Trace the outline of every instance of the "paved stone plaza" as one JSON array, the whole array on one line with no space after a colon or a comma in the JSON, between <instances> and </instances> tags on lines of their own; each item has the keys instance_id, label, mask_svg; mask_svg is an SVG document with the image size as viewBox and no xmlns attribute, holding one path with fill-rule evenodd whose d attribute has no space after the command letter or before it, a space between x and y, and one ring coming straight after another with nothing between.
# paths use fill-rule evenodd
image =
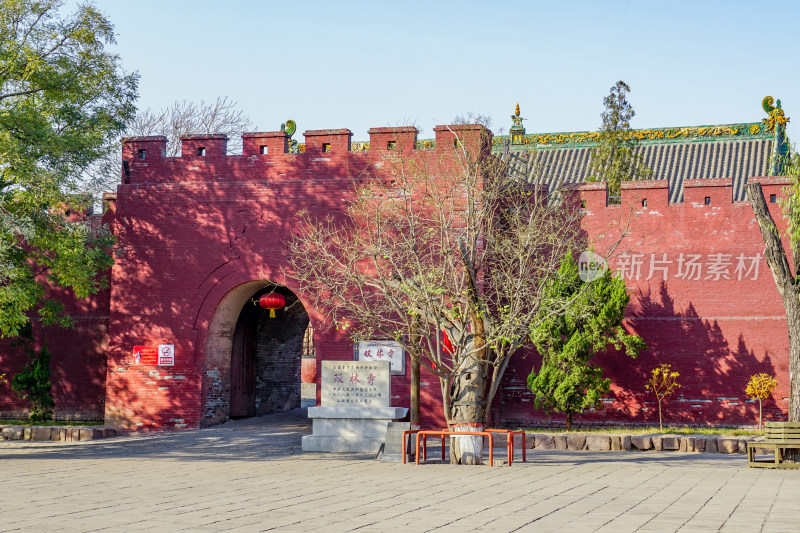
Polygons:
<instances>
[{"instance_id":1,"label":"paved stone plaza","mask_svg":"<svg viewBox=\"0 0 800 533\"><path fill-rule=\"evenodd\" d=\"M34 442L0 441L0 518L1 531L262 531L503 531L737 531L797 531L800 527L800 471L749 469L744 455L656 453L531 451L528 464L516 463L511 467L383 464L366 455L301 453L299 437L310 432L302 409L291 413L236 421L205 430L84 442Z\"/></svg>"}]
</instances>

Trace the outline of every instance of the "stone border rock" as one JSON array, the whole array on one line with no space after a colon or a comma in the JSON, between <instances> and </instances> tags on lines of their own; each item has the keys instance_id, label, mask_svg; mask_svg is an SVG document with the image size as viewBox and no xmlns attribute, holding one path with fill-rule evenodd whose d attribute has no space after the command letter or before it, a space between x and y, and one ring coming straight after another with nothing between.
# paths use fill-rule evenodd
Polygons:
<instances>
[{"instance_id":1,"label":"stone border rock","mask_svg":"<svg viewBox=\"0 0 800 533\"><path fill-rule=\"evenodd\" d=\"M118 436L116 430L103 426L38 426L16 425L9 425L7 426L0 426L0 440L56 441L85 441Z\"/></svg>"},{"instance_id":2,"label":"stone border rock","mask_svg":"<svg viewBox=\"0 0 800 533\"><path fill-rule=\"evenodd\" d=\"M709 435L686 435L654 434L646 435L559 433L527 433L527 445L528 449L587 451L673 451L681 453L733 453L746 454L748 441L764 440L762 436L728 437ZM495 436L495 446L505 443L505 436Z\"/></svg>"}]
</instances>

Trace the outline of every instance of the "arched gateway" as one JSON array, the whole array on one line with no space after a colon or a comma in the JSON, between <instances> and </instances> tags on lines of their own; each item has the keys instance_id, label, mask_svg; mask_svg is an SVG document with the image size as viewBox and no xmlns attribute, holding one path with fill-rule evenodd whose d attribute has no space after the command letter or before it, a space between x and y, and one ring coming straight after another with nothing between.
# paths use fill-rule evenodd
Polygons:
<instances>
[{"instance_id":1,"label":"arched gateway","mask_svg":"<svg viewBox=\"0 0 800 533\"><path fill-rule=\"evenodd\" d=\"M252 281L237 286L222 298L209 326L205 344L203 401L204 407L203 424L208 425L222 422L228 419L254 416L296 408L301 405L301 358L303 354L303 340L309 325L309 316L300 299L287 287L264 281ZM261 295L276 292L284 297L286 305L271 317L269 312L257 304Z\"/></svg>"}]
</instances>

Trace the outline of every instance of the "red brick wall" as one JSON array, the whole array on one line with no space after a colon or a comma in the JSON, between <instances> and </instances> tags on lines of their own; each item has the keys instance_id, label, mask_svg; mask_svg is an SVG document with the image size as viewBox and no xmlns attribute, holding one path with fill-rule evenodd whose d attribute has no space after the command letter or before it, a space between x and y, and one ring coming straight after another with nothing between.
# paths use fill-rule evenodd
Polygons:
<instances>
[{"instance_id":1,"label":"red brick wall","mask_svg":"<svg viewBox=\"0 0 800 533\"><path fill-rule=\"evenodd\" d=\"M191 427L225 421L230 403L230 351L225 342L232 332L227 315L236 317L247 299L269 281L287 286L303 301L303 293L292 283L290 266L283 255L301 209L316 216L341 215L341 209L364 170L382 157L380 148L363 154L349 152L349 130L316 130L304 134L316 144L330 143L331 152L308 148L305 154L283 154L283 137L266 134L248 134L249 151L241 156L221 156L225 139L211 136L183 139L192 146L181 157L165 158L163 137L132 138L123 142L123 157L128 165L117 193L115 229L119 248L112 274L107 384L106 423L120 427L139 430ZM317 361L353 358L352 342L343 334L327 328L318 312L306 306L315 334ZM133 362L132 347L175 344L175 367L138 365ZM423 388L426 415L441 418L438 383L428 376L429 385ZM393 394L396 405L409 406L407 377L393 378ZM267 154L252 153L264 137L282 141L271 144ZM461 127L467 146L478 138L475 127ZM429 153L437 158L453 148L449 144ZM198 156L198 142L206 148L205 157Z\"/></svg>"},{"instance_id":2,"label":"red brick wall","mask_svg":"<svg viewBox=\"0 0 800 533\"><path fill-rule=\"evenodd\" d=\"M304 302L304 295L292 281L292 266L285 261L285 246L302 208L317 216L340 215L356 178L380 157L390 136L413 138L414 130L373 130L378 147L364 154L346 151L350 136L346 129L307 132L315 141L331 143L331 153L285 154L285 135L251 134L243 156L222 156L226 139L215 136L187 138L186 157L164 158L164 137L132 138L123 143L123 156L127 164L112 212L118 244L111 291L78 310L80 329L51 335L61 406L80 416L95 417L104 409L107 424L139 430L193 427L225 421L230 399L230 348L224 344L245 301L268 281L287 286ZM597 359L614 383L603 410L578 417L578 422L652 422L657 420L654 399L643 391L648 370L665 361L681 374L679 395L667 401L666 420L680 423L753 424L758 404L746 399L743 391L750 374L768 371L780 380L775 400L764 403L768 417L784 413L788 394L787 339L782 306L763 257L758 264L758 278L752 271L738 279L737 259L762 253L761 237L748 204L732 202L730 180L686 182L685 203L668 206L664 182L642 182L624 185L621 205L607 207L604 184L586 184L577 189L585 204L584 231L601 254L626 231L610 262L616 270L624 269L631 298L625 325L651 345L636 361L612 352ZM527 424L548 417L533 410L525 379L538 358L518 356L510 366L494 412L499 422ZM305 305L316 334L317 361L353 359L352 342L342 333L327 327L319 313ZM438 378L422 369L422 424L433 427L443 425ZM173 367L134 365L132 347L175 344L176 362ZM697 255L703 270L697 280L676 276L679 256ZM408 407L408 373L392 378L393 405ZM435 156L453 147L452 129L438 127ZM13 372L21 360L3 348L0 371ZM475 130L458 131L476 143L473 153L489 150ZM666 280L661 269L650 272L651 260L662 260L665 253L669 262ZM1 411L21 408L0 388ZM765 180L765 196L780 193L780 180ZM723 274L709 276L708 265L715 256ZM718 255L730 254L726 280ZM204 145L206 156L197 155L198 142ZM259 153L261 144L269 144L268 155ZM769 206L779 220L777 203ZM638 275L630 269L639 261Z\"/></svg>"},{"instance_id":3,"label":"red brick wall","mask_svg":"<svg viewBox=\"0 0 800 533\"><path fill-rule=\"evenodd\" d=\"M645 423L659 422L655 397L643 389L651 369L665 362L680 374L681 389L664 403L666 422L690 424L755 424L759 405L743 393L750 376L764 371L777 377L779 385L771 400L764 402L765 417L784 417L789 403L788 338L782 304L763 254L764 247L755 218L747 202L732 202L731 180L687 180L683 204L668 205L665 182L637 182L623 186L621 205L606 206L606 184L586 184L577 189L585 205L583 226L596 251L603 256L624 230L625 234L609 262L618 274L622 271L632 299L626 310L626 327L646 340L649 346L635 361L613 351L595 360L612 380L612 393L600 411L586 413L577 420L587 422L615 421ZM533 411L532 397L524 384L533 364L540 365L535 356L516 359L506 376L502 417L510 423L549 419L546 415ZM772 193L780 197L782 178L760 179L768 203ZM777 202L767 204L781 230L784 226ZM690 255L701 256L692 261L700 267L687 266ZM737 271L740 254L744 259L745 270ZM680 277L678 268L682 253L684 260ZM750 258L758 257L755 267Z\"/></svg>"},{"instance_id":4,"label":"red brick wall","mask_svg":"<svg viewBox=\"0 0 800 533\"><path fill-rule=\"evenodd\" d=\"M170 171L181 162L168 160L161 169L148 168L161 183L136 183L121 186L118 191L116 232L121 250L113 270L108 383L107 417L141 428L196 427L204 420L203 380L209 394L216 379L222 395L229 384L226 366L207 366L204 356L205 334L220 301L229 292L243 283L268 279L285 285L303 297L289 281L285 281L281 269L291 267L284 261L284 240L289 236L298 210L309 207L320 214L338 208L344 182L333 176L314 180L307 174L326 171L324 166L297 169L286 155L283 162L257 160L248 168L239 161L230 168L220 168L225 160L196 162L204 171L225 176L207 181L190 181L195 175L192 168L179 182L169 182ZM174 367L133 366L131 352L135 345L175 344L176 362ZM136 170L131 171L132 181L136 182ZM320 338L316 345L323 346L327 342Z\"/></svg>"},{"instance_id":5,"label":"red brick wall","mask_svg":"<svg viewBox=\"0 0 800 533\"><path fill-rule=\"evenodd\" d=\"M102 420L104 415L107 333L110 290L105 289L85 300L76 300L70 291L52 287L47 290L49 296L65 304L65 311L73 320L74 328L50 327L40 327L34 323L34 348L39 350L45 340L52 355L51 366L52 394L55 402L54 417L58 420L82 420L93 421ZM7 383L0 383L0 419L23 419L28 418L30 403L17 397L10 387L11 377L24 368L28 360L23 350L8 339L1 339L0 344L0 374L6 374ZM109 216L93 217L92 225L111 222L113 214L109 212Z\"/></svg>"},{"instance_id":6,"label":"red brick wall","mask_svg":"<svg viewBox=\"0 0 800 533\"><path fill-rule=\"evenodd\" d=\"M102 420L104 408L106 363L105 356L107 317L94 304L103 300L102 296L79 308L69 309L74 318L74 329L51 327L34 329L35 346L38 350L45 337L52 355L51 368L52 393L55 402L54 417L59 420ZM0 344L0 374L5 373L9 383L0 383L0 419L24 419L28 417L30 402L19 399L11 389L10 382L13 375L24 368L27 358L20 348L12 346L10 340L4 339Z\"/></svg>"}]
</instances>

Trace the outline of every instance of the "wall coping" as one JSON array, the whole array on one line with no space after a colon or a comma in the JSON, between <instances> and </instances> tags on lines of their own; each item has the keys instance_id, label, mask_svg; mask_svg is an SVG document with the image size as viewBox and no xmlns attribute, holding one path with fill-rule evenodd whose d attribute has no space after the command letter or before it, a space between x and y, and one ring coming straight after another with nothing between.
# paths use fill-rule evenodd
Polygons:
<instances>
[{"instance_id":1,"label":"wall coping","mask_svg":"<svg viewBox=\"0 0 800 533\"><path fill-rule=\"evenodd\" d=\"M252 132L242 133L241 136L243 139L254 138L267 138L284 137L288 137L288 134L284 131L273 131L271 132Z\"/></svg>"},{"instance_id":2,"label":"wall coping","mask_svg":"<svg viewBox=\"0 0 800 533\"><path fill-rule=\"evenodd\" d=\"M332 129L312 130L308 130L303 132L303 136L307 137L312 136L342 135L352 135L351 130L344 128L342 129Z\"/></svg>"},{"instance_id":3,"label":"wall coping","mask_svg":"<svg viewBox=\"0 0 800 533\"><path fill-rule=\"evenodd\" d=\"M400 133L419 133L419 131L416 127L412 126L403 126L401 127L386 127L370 128L367 133L370 135L375 134Z\"/></svg>"},{"instance_id":4,"label":"wall coping","mask_svg":"<svg viewBox=\"0 0 800 533\"><path fill-rule=\"evenodd\" d=\"M227 140L228 136L224 134L188 134L190 135L181 136L180 139L183 140L197 140L216 139L220 139Z\"/></svg>"},{"instance_id":5,"label":"wall coping","mask_svg":"<svg viewBox=\"0 0 800 533\"><path fill-rule=\"evenodd\" d=\"M125 137L121 138L120 142L124 144L125 143L140 142L150 142L161 141L165 142L168 140L166 136L162 136L139 136Z\"/></svg>"}]
</instances>

